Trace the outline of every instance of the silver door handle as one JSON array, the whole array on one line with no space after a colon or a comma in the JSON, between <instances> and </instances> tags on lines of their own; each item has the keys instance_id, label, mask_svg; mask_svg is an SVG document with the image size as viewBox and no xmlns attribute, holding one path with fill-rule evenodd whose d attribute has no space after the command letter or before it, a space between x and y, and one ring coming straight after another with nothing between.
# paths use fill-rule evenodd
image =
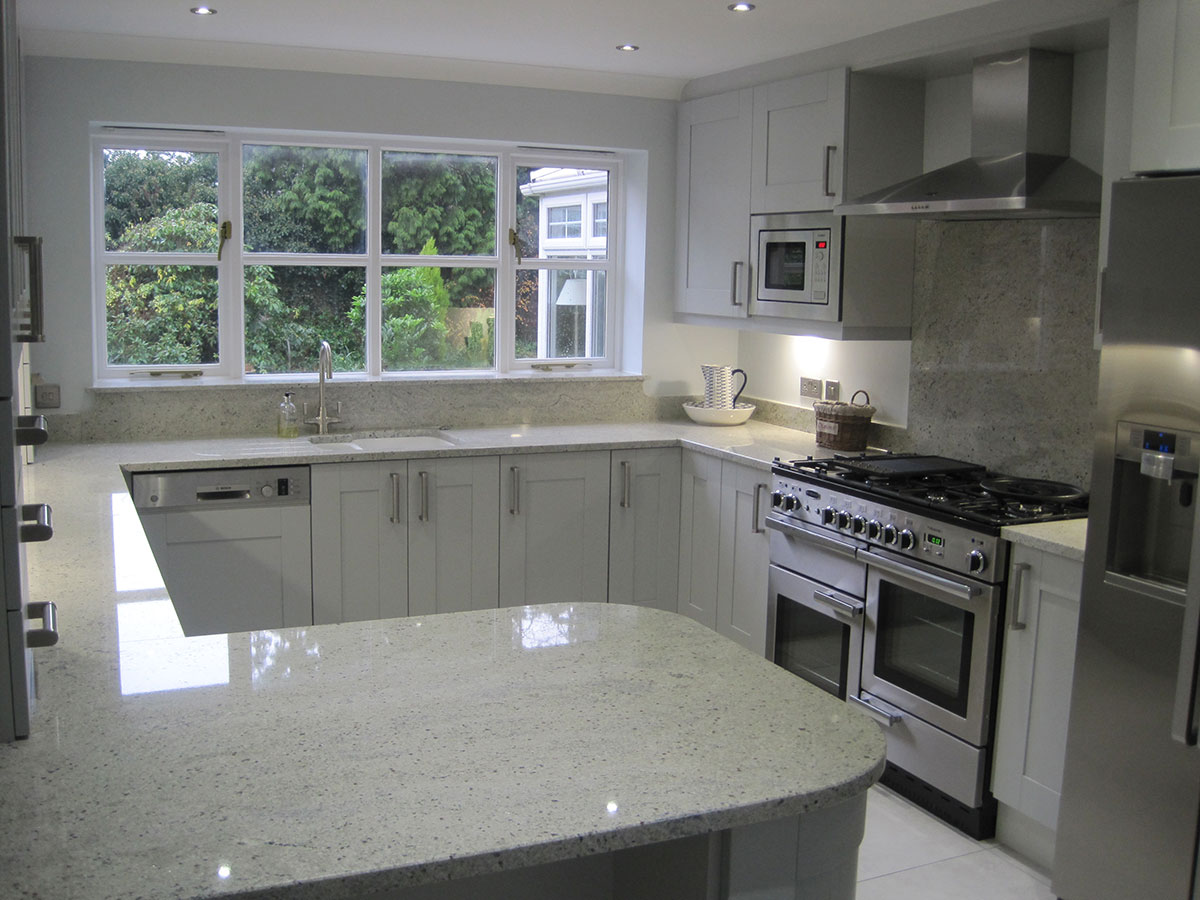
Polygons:
<instances>
[{"instance_id":1,"label":"silver door handle","mask_svg":"<svg viewBox=\"0 0 1200 900\"><path fill-rule=\"evenodd\" d=\"M1020 619L1021 599L1025 577L1032 566L1028 563L1014 563L1013 567L1014 573L1014 578L1009 597L1010 606L1009 615L1009 630L1022 630L1026 629L1026 623Z\"/></svg>"},{"instance_id":2,"label":"silver door handle","mask_svg":"<svg viewBox=\"0 0 1200 900\"><path fill-rule=\"evenodd\" d=\"M420 491L420 508L418 516L419 521L424 522L429 521L429 506L428 483L429 475L427 471L419 471Z\"/></svg>"},{"instance_id":3,"label":"silver door handle","mask_svg":"<svg viewBox=\"0 0 1200 900\"><path fill-rule=\"evenodd\" d=\"M15 432L15 444L22 446L37 446L45 443L48 439L48 428L46 419L44 415L22 415L17 417Z\"/></svg>"},{"instance_id":4,"label":"silver door handle","mask_svg":"<svg viewBox=\"0 0 1200 900\"><path fill-rule=\"evenodd\" d=\"M833 606L838 610L844 611L848 615L852 617L862 616L865 608L861 605L852 604L826 592L820 591L814 591L813 594L814 599L824 602Z\"/></svg>"},{"instance_id":5,"label":"silver door handle","mask_svg":"<svg viewBox=\"0 0 1200 900\"><path fill-rule=\"evenodd\" d=\"M1198 648L1200 637L1200 583L1193 576L1186 593L1176 686L1171 723L1171 736L1174 741L1194 747L1197 743L1196 705ZM1200 530L1194 530L1191 559L1195 561L1200 553ZM1200 510L1196 515L1200 520Z\"/></svg>"},{"instance_id":6,"label":"silver door handle","mask_svg":"<svg viewBox=\"0 0 1200 900\"><path fill-rule=\"evenodd\" d=\"M390 523L397 524L401 522L400 512L400 477L399 473L390 473L392 492L392 509L390 519Z\"/></svg>"},{"instance_id":7,"label":"silver door handle","mask_svg":"<svg viewBox=\"0 0 1200 900\"><path fill-rule=\"evenodd\" d=\"M55 603L48 601L41 601L27 603L27 618L32 619L41 619L43 623L42 629L31 629L26 632L26 643L29 648L52 646L58 642L59 636L57 625L57 609Z\"/></svg>"},{"instance_id":8,"label":"silver door handle","mask_svg":"<svg viewBox=\"0 0 1200 900\"><path fill-rule=\"evenodd\" d=\"M30 316L28 330L14 334L13 340L17 342L44 342L44 292L42 250L42 238L38 236L13 236L14 243L28 253L29 264Z\"/></svg>"},{"instance_id":9,"label":"silver door handle","mask_svg":"<svg viewBox=\"0 0 1200 900\"><path fill-rule=\"evenodd\" d=\"M980 587L920 571L908 566L894 562L887 558L868 551L860 551L859 556L872 566L956 595L968 600L981 592Z\"/></svg>"},{"instance_id":10,"label":"silver door handle","mask_svg":"<svg viewBox=\"0 0 1200 900\"><path fill-rule=\"evenodd\" d=\"M515 516L520 514L520 485L519 466L510 466L511 484L511 501L509 510L510 514Z\"/></svg>"},{"instance_id":11,"label":"silver door handle","mask_svg":"<svg viewBox=\"0 0 1200 900\"><path fill-rule=\"evenodd\" d=\"M769 488L769 484L759 483L754 486L754 495L752 511L752 534L761 534L765 533L765 527L759 527L761 508L761 497L762 491Z\"/></svg>"},{"instance_id":12,"label":"silver door handle","mask_svg":"<svg viewBox=\"0 0 1200 900\"><path fill-rule=\"evenodd\" d=\"M837 145L826 145L824 149L823 172L823 191L825 196L830 197L836 197L836 192L831 189L831 159L832 155L837 149Z\"/></svg>"},{"instance_id":13,"label":"silver door handle","mask_svg":"<svg viewBox=\"0 0 1200 900\"><path fill-rule=\"evenodd\" d=\"M22 523L19 528L19 541L26 543L42 542L50 540L53 536L52 509L48 504L26 504L21 506L21 517Z\"/></svg>"},{"instance_id":14,"label":"silver door handle","mask_svg":"<svg viewBox=\"0 0 1200 900\"><path fill-rule=\"evenodd\" d=\"M848 701L862 710L884 726L889 728L901 722L903 718L899 713L885 710L870 703L857 696L848 696Z\"/></svg>"},{"instance_id":15,"label":"silver door handle","mask_svg":"<svg viewBox=\"0 0 1200 900\"><path fill-rule=\"evenodd\" d=\"M854 558L859 551L856 546L831 537L806 530L793 525L780 519L768 516L765 522L766 527L789 536L814 543L826 549Z\"/></svg>"},{"instance_id":16,"label":"silver door handle","mask_svg":"<svg viewBox=\"0 0 1200 900\"><path fill-rule=\"evenodd\" d=\"M620 464L622 471L622 496L619 504L621 508L631 508L631 463L623 459Z\"/></svg>"},{"instance_id":17,"label":"silver door handle","mask_svg":"<svg viewBox=\"0 0 1200 900\"><path fill-rule=\"evenodd\" d=\"M730 295L731 305L738 307L743 305L739 298L739 293L738 289L739 283L738 273L740 268L744 266L744 260L736 260L732 262L731 271L731 278Z\"/></svg>"}]
</instances>

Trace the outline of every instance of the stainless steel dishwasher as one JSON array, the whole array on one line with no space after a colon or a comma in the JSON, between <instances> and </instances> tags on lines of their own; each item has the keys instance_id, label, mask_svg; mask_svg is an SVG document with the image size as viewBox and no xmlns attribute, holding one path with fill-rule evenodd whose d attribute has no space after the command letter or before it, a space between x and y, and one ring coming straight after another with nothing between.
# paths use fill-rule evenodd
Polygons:
<instances>
[{"instance_id":1,"label":"stainless steel dishwasher","mask_svg":"<svg viewBox=\"0 0 1200 900\"><path fill-rule=\"evenodd\" d=\"M185 636L300 626L312 623L310 474L308 466L193 470L134 474L131 483L133 500Z\"/></svg>"}]
</instances>

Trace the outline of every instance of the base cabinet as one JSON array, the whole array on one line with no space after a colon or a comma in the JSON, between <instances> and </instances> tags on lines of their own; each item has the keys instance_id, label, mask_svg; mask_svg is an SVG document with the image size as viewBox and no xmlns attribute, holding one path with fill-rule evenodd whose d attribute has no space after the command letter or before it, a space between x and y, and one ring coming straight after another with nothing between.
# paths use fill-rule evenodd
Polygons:
<instances>
[{"instance_id":1,"label":"base cabinet","mask_svg":"<svg viewBox=\"0 0 1200 900\"><path fill-rule=\"evenodd\" d=\"M768 543L763 524L763 498L767 489L767 474L756 469L696 453L685 452L682 466L680 520L679 591L678 611L703 623L761 655L766 656Z\"/></svg>"},{"instance_id":2,"label":"base cabinet","mask_svg":"<svg viewBox=\"0 0 1200 900\"><path fill-rule=\"evenodd\" d=\"M606 602L609 564L609 451L583 451L579 452L507 455L500 458L501 482L499 600L501 606L564 602Z\"/></svg>"},{"instance_id":3,"label":"base cabinet","mask_svg":"<svg viewBox=\"0 0 1200 900\"><path fill-rule=\"evenodd\" d=\"M673 447L612 451L610 477L608 602L648 606L673 611L677 607L680 515L681 450Z\"/></svg>"},{"instance_id":4,"label":"base cabinet","mask_svg":"<svg viewBox=\"0 0 1200 900\"><path fill-rule=\"evenodd\" d=\"M1082 562L1021 546L1014 546L1011 560L992 782L992 789L997 800L1051 830L1056 828L1063 773L1082 578Z\"/></svg>"}]
</instances>

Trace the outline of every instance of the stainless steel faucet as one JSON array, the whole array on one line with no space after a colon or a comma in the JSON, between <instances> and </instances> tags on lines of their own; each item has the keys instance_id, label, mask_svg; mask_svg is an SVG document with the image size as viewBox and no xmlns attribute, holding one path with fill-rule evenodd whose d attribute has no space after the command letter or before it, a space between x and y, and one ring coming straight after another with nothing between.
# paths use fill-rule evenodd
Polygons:
<instances>
[{"instance_id":1,"label":"stainless steel faucet","mask_svg":"<svg viewBox=\"0 0 1200 900\"><path fill-rule=\"evenodd\" d=\"M305 424L316 424L320 435L328 434L328 425L341 422L341 401L336 402L336 416L328 416L325 398L325 381L333 378L332 359L332 352L328 341L322 341L320 346L318 362L318 408L317 415L312 418L307 418L308 408L307 400L304 405Z\"/></svg>"}]
</instances>

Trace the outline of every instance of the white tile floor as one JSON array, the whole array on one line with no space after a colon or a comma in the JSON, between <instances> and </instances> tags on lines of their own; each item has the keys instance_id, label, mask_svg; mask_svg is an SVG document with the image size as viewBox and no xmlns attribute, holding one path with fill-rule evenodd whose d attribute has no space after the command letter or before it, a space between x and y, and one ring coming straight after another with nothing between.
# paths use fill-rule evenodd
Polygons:
<instances>
[{"instance_id":1,"label":"white tile floor","mask_svg":"<svg viewBox=\"0 0 1200 900\"><path fill-rule=\"evenodd\" d=\"M859 854L858 900L1034 900L1056 900L1050 888L1050 875L992 840L974 841L880 784L869 792L866 830Z\"/></svg>"}]
</instances>

